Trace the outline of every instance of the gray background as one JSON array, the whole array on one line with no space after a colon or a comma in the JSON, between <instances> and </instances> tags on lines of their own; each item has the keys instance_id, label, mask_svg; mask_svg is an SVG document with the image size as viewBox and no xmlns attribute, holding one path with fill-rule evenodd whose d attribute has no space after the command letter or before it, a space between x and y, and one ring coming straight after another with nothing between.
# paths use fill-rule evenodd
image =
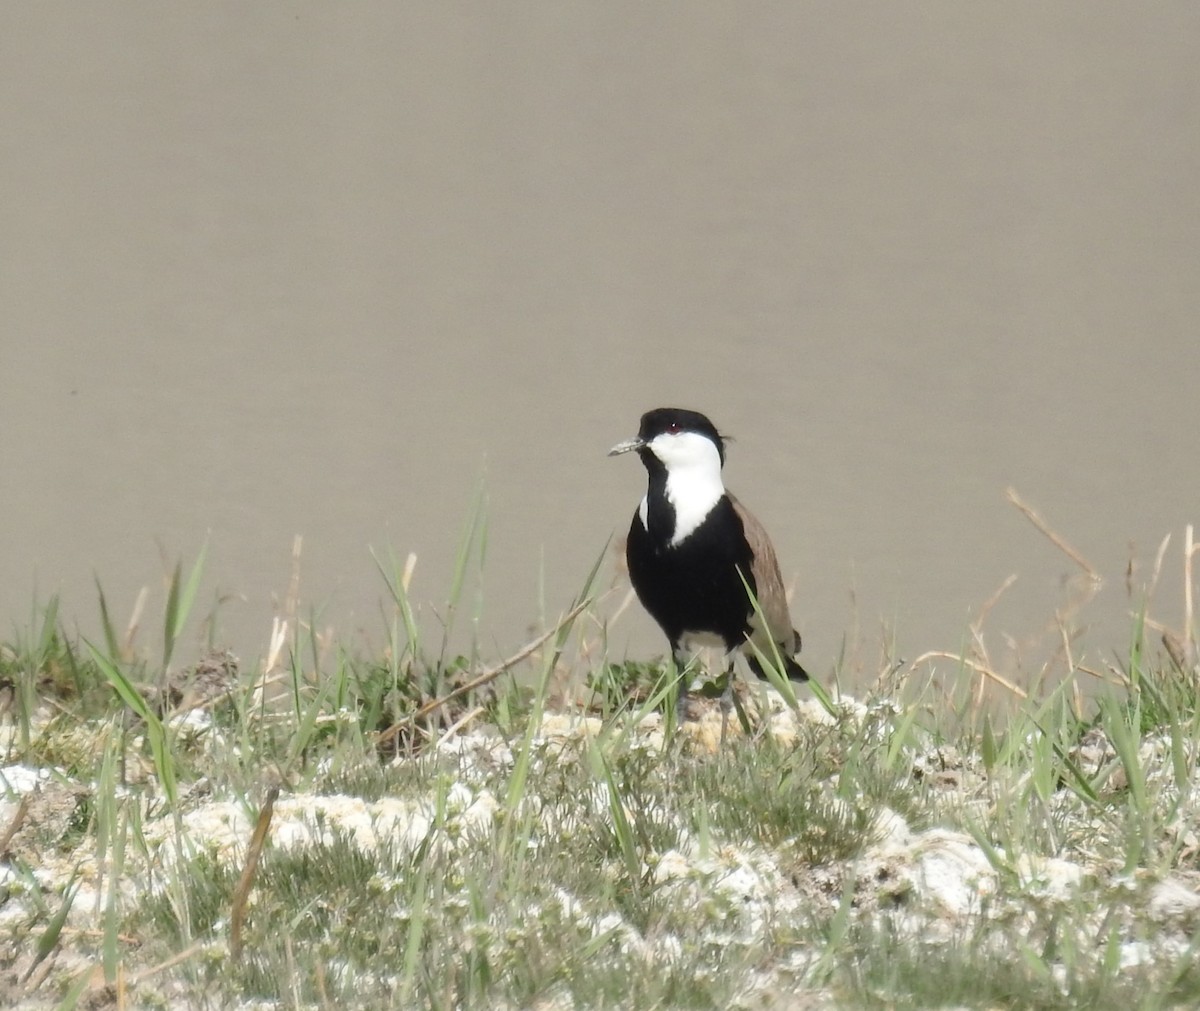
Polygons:
<instances>
[{"instance_id":1,"label":"gray background","mask_svg":"<svg viewBox=\"0 0 1200 1011\"><path fill-rule=\"evenodd\" d=\"M970 617L1011 572L1020 575L987 623L1003 664L1030 672L1075 568L1004 501L1011 483L1098 567L1106 586L1082 616L1086 648L1105 658L1129 636L1123 573L1132 551L1142 583L1161 537L1175 533L1157 611L1178 621L1181 529L1199 518L1197 321L1200 317L1200 6L1189 3L649 4L614 1L592 4L9 4L0 9L0 382L0 621L22 627L35 597L61 591L68 619L95 635L97 574L122 620L144 584L156 642L164 561L210 546L200 608L223 596L219 636L249 659L265 651L271 615L289 583L293 534L304 534L300 596L353 648L382 648L381 585L368 549L419 554L414 596L442 602L474 486L486 483L488 530L479 637L486 656L505 652L565 605L610 534L623 531L644 485L637 461L603 456L650 406L701 408L735 437L726 476L775 536L812 671L828 672L845 636L867 674L887 633L904 655L960 646ZM616 656L662 652L657 630L634 608L612 629Z\"/></svg>"}]
</instances>

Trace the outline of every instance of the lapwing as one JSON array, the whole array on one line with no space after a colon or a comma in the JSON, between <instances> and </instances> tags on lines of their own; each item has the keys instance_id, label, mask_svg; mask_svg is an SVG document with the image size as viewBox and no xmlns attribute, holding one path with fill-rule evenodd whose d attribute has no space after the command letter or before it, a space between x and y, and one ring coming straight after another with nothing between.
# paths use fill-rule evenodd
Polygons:
<instances>
[{"instance_id":1,"label":"lapwing","mask_svg":"<svg viewBox=\"0 0 1200 1011\"><path fill-rule=\"evenodd\" d=\"M732 697L734 659L740 650L754 674L764 677L760 655L773 664L778 655L784 675L796 682L808 681L808 674L794 658L802 642L792 623L776 553L762 525L723 485L725 440L706 415L682 408L658 408L642 415L637 436L611 448L610 457L636 450L648 473L648 489L633 518L626 545L628 572L639 600L668 638L672 654L681 672L695 648L714 645L725 653L727 682L724 701L726 710ZM681 682L679 712L684 714L687 685Z\"/></svg>"}]
</instances>

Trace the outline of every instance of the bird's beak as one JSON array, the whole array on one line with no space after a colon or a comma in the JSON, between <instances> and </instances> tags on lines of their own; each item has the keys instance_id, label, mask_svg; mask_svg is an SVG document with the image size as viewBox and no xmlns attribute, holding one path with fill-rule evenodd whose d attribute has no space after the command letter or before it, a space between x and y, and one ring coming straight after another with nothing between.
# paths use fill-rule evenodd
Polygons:
<instances>
[{"instance_id":1,"label":"bird's beak","mask_svg":"<svg viewBox=\"0 0 1200 1011\"><path fill-rule=\"evenodd\" d=\"M639 437L635 437L619 443L611 448L607 455L611 457L633 451L639 450L646 445L645 441Z\"/></svg>"}]
</instances>

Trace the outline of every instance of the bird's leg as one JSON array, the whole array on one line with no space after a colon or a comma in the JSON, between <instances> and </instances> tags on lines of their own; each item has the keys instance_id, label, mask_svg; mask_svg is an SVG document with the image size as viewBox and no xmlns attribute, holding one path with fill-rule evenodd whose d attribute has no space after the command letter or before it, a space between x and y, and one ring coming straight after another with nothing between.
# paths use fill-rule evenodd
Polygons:
<instances>
[{"instance_id":1,"label":"bird's leg","mask_svg":"<svg viewBox=\"0 0 1200 1011\"><path fill-rule=\"evenodd\" d=\"M672 644L672 656L674 661L676 673L676 727L681 726L686 721L688 712L688 695L690 672L688 665L689 659L680 650L678 644Z\"/></svg>"},{"instance_id":2,"label":"bird's leg","mask_svg":"<svg viewBox=\"0 0 1200 1011\"><path fill-rule=\"evenodd\" d=\"M720 700L720 706L722 717L720 740L720 744L723 749L726 737L729 718L730 713L733 707L734 679L734 655L730 654L727 661L726 676L726 685Z\"/></svg>"}]
</instances>

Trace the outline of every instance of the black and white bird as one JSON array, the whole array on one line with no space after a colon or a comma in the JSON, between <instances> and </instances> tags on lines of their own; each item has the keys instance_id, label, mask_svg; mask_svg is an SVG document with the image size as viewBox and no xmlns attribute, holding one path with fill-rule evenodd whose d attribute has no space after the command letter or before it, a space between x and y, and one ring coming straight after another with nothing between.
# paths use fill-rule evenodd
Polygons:
<instances>
[{"instance_id":1,"label":"black and white bird","mask_svg":"<svg viewBox=\"0 0 1200 1011\"><path fill-rule=\"evenodd\" d=\"M611 448L610 457L636 450L649 475L648 489L633 518L626 546L627 568L638 599L663 630L681 671L694 648L716 645L726 654L727 700L731 694L734 657L741 650L754 674L764 678L760 655L772 662L778 654L787 678L802 683L809 676L793 657L801 648L800 634L793 627L776 554L760 522L723 486L725 440L707 416L691 410L659 407L642 415L638 435ZM747 588L759 605L756 611Z\"/></svg>"}]
</instances>

